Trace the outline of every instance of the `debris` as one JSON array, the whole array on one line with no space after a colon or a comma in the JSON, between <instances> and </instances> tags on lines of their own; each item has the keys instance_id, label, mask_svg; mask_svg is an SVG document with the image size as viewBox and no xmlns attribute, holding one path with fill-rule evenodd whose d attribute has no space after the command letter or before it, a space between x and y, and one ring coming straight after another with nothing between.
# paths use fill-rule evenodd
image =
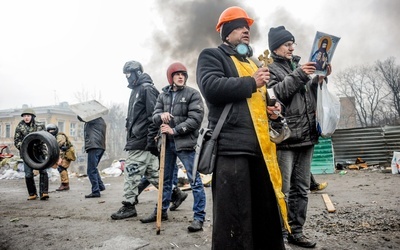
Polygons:
<instances>
[{"instance_id":1,"label":"debris","mask_svg":"<svg viewBox=\"0 0 400 250\"><path fill-rule=\"evenodd\" d=\"M20 220L19 218L14 218L10 219L10 222L16 222Z\"/></svg>"},{"instance_id":2,"label":"debris","mask_svg":"<svg viewBox=\"0 0 400 250\"><path fill-rule=\"evenodd\" d=\"M322 194L322 197L324 201L327 208L328 212L332 213L336 211L336 210L328 195L329 194Z\"/></svg>"}]
</instances>

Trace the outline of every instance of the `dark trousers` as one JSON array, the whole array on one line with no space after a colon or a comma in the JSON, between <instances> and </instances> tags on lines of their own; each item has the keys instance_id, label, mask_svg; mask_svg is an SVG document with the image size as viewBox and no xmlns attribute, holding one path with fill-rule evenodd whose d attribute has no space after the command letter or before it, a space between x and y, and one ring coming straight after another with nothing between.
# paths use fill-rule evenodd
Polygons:
<instances>
[{"instance_id":1,"label":"dark trousers","mask_svg":"<svg viewBox=\"0 0 400 250\"><path fill-rule=\"evenodd\" d=\"M25 162L24 164L25 180L28 192L30 196L35 195L37 195L37 191L34 179L33 168L29 167ZM40 175L39 180L39 193L41 197L43 193L48 193L48 174L46 169L41 169L43 170L39 170Z\"/></svg>"},{"instance_id":2,"label":"dark trousers","mask_svg":"<svg viewBox=\"0 0 400 250\"><path fill-rule=\"evenodd\" d=\"M230 249L243 249L254 250L252 249L275 250L284 249L280 216L276 198L264 160L256 157L242 155L240 156L218 156L215 170L214 170L212 182L213 216L212 250Z\"/></svg>"},{"instance_id":3,"label":"dark trousers","mask_svg":"<svg viewBox=\"0 0 400 250\"><path fill-rule=\"evenodd\" d=\"M313 190L317 188L319 184L315 179L312 173L311 172L310 179L310 189Z\"/></svg>"},{"instance_id":4,"label":"dark trousers","mask_svg":"<svg viewBox=\"0 0 400 250\"><path fill-rule=\"evenodd\" d=\"M91 149L87 151L88 155L87 162L87 174L92 186L91 191L94 194L100 194L100 190L101 190L105 188L103 183L97 167L104 152L104 150L102 149Z\"/></svg>"}]
</instances>

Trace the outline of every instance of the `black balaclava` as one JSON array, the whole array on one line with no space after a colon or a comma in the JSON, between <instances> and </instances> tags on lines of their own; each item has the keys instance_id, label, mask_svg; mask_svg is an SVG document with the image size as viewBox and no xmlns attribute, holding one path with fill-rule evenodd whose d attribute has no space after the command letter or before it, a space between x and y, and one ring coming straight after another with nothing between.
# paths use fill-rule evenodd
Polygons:
<instances>
[{"instance_id":1,"label":"black balaclava","mask_svg":"<svg viewBox=\"0 0 400 250\"><path fill-rule=\"evenodd\" d=\"M133 71L131 73L130 71L130 76L127 78L128 84L129 82L128 87L131 88L135 85L139 78L136 73L137 72Z\"/></svg>"},{"instance_id":2,"label":"black balaclava","mask_svg":"<svg viewBox=\"0 0 400 250\"><path fill-rule=\"evenodd\" d=\"M251 57L253 53L251 48L248 44L240 43L235 45L227 41L227 36L234 30L241 27L245 27L250 30L250 28L246 19L240 18L242 19L236 19L229 22L224 23L221 30L221 39L225 42L229 44L240 56L246 56Z\"/></svg>"},{"instance_id":3,"label":"black balaclava","mask_svg":"<svg viewBox=\"0 0 400 250\"><path fill-rule=\"evenodd\" d=\"M246 20L247 19L240 18L242 19L236 19L229 22L224 23L222 27L221 33L221 37L222 41L226 42L226 39L229 34L234 30L241 27L247 27L247 29L250 29Z\"/></svg>"}]
</instances>

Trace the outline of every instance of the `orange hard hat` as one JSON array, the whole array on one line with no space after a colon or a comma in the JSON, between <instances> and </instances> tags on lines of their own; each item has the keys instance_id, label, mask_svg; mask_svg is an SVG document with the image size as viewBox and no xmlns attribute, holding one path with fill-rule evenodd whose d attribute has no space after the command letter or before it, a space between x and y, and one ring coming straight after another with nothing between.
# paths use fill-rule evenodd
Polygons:
<instances>
[{"instance_id":1,"label":"orange hard hat","mask_svg":"<svg viewBox=\"0 0 400 250\"><path fill-rule=\"evenodd\" d=\"M247 22L249 27L253 24L254 20L249 17L245 11L241 8L237 6L233 6L224 10L221 14L219 18L218 24L216 26L216 31L219 32L220 32L221 27L224 23L237 19L245 19Z\"/></svg>"}]
</instances>

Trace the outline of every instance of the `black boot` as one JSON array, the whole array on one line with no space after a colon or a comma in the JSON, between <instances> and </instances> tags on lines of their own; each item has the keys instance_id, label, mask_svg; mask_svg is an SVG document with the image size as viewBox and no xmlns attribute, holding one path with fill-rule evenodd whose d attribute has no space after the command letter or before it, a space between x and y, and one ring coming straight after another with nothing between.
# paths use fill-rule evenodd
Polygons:
<instances>
[{"instance_id":1,"label":"black boot","mask_svg":"<svg viewBox=\"0 0 400 250\"><path fill-rule=\"evenodd\" d=\"M45 200L49 199L48 190L48 182L49 182L48 178L48 174L46 170L44 170L40 172L40 181L39 185L40 189L40 198L41 200Z\"/></svg>"},{"instance_id":2,"label":"black boot","mask_svg":"<svg viewBox=\"0 0 400 250\"><path fill-rule=\"evenodd\" d=\"M191 224L188 228L189 232L196 232L204 229L202 229L203 225L203 222L195 219L196 220L193 220Z\"/></svg>"},{"instance_id":3,"label":"black boot","mask_svg":"<svg viewBox=\"0 0 400 250\"><path fill-rule=\"evenodd\" d=\"M25 180L28 192L29 195L28 200L35 200L37 197L37 192L34 179L33 177L29 178L25 177Z\"/></svg>"},{"instance_id":4,"label":"black boot","mask_svg":"<svg viewBox=\"0 0 400 250\"><path fill-rule=\"evenodd\" d=\"M146 223L155 222L157 219L156 209L152 214L145 218L139 220L143 223ZM168 217L167 212L162 212L161 220L163 221L168 220Z\"/></svg>"},{"instance_id":5,"label":"black boot","mask_svg":"<svg viewBox=\"0 0 400 250\"><path fill-rule=\"evenodd\" d=\"M173 192L172 197L174 196L175 196L175 200L171 203L173 203L170 207L170 211L174 211L181 205L183 201L187 198L188 194L183 192L177 187L176 186L173 190ZM171 199L172 202L172 198Z\"/></svg>"},{"instance_id":6,"label":"black boot","mask_svg":"<svg viewBox=\"0 0 400 250\"><path fill-rule=\"evenodd\" d=\"M135 205L130 203L131 202L123 201L122 202L123 206L115 213L114 212L111 216L112 219L117 220L123 219L131 217L135 217L137 216L137 212L135 208Z\"/></svg>"}]
</instances>

